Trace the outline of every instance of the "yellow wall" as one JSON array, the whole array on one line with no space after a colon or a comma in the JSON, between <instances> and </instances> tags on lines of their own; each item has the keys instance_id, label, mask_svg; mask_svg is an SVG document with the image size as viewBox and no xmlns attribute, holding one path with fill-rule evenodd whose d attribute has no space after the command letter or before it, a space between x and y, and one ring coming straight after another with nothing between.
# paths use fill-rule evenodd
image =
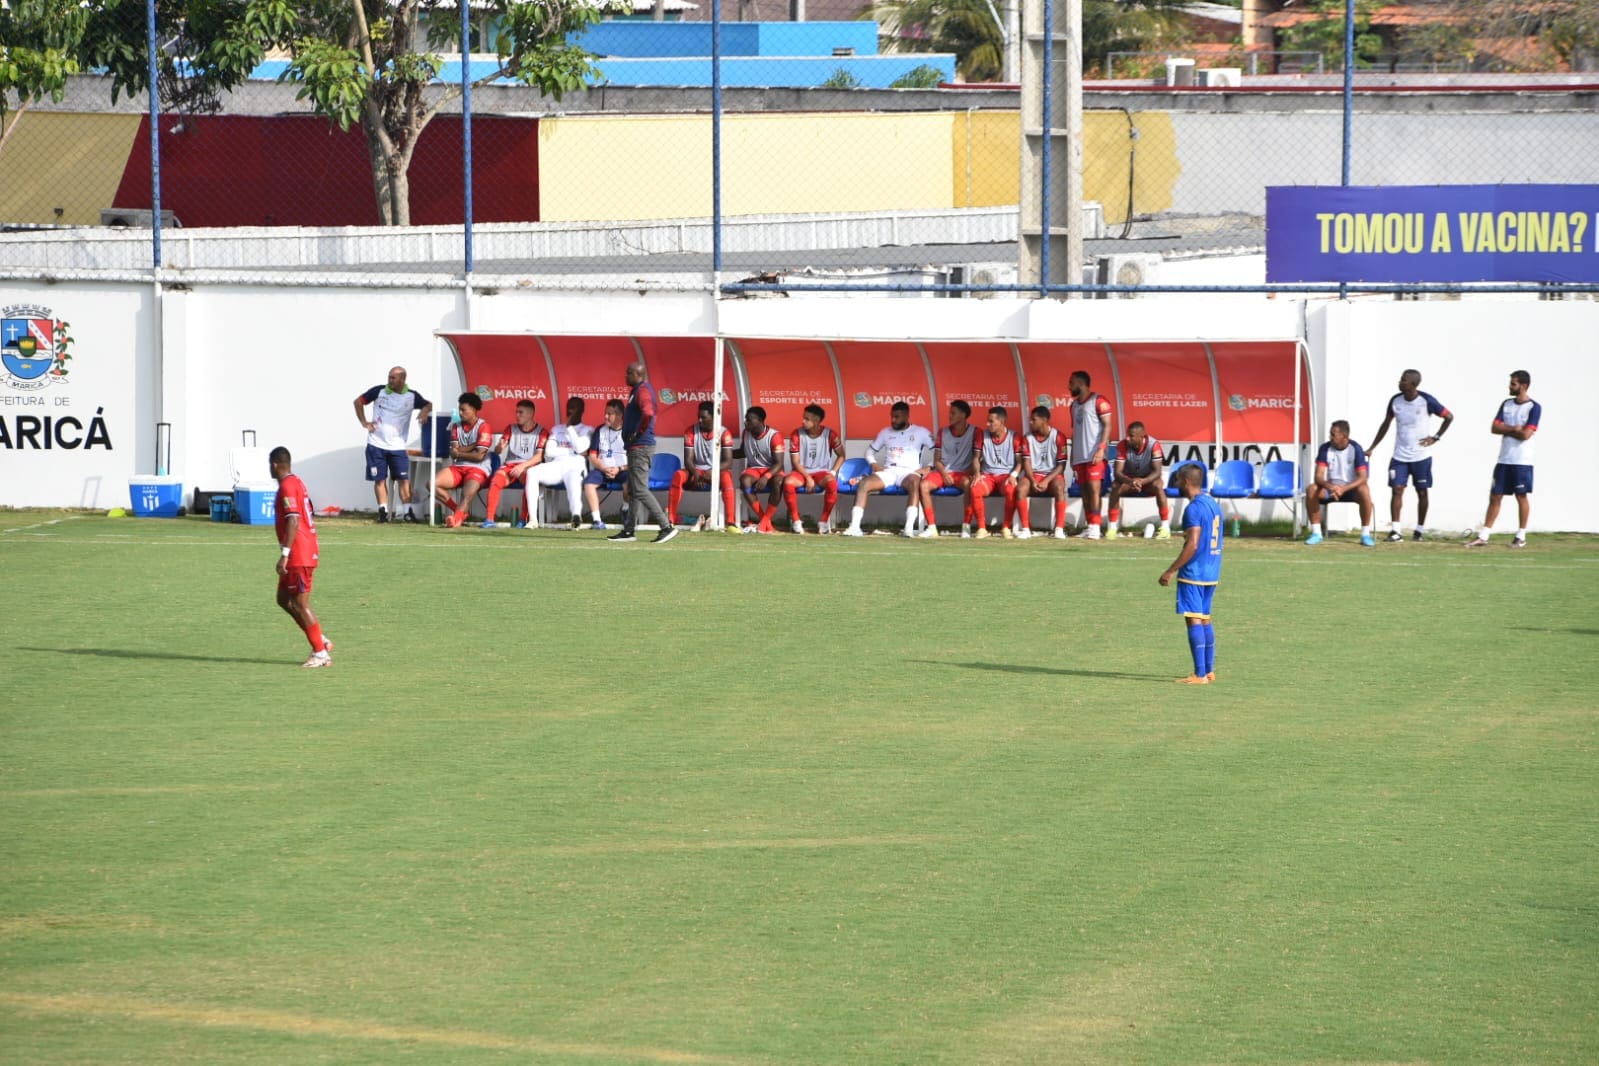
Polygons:
<instances>
[{"instance_id":1,"label":"yellow wall","mask_svg":"<svg viewBox=\"0 0 1599 1066\"><path fill-rule=\"evenodd\" d=\"M1129 164L1133 170L1133 214L1138 215L1167 211L1172 207L1174 186L1181 172L1171 115L1159 112L1134 112L1131 120L1139 135L1135 142L1129 136L1129 117L1122 111L1096 111L1084 113L1084 198L1102 204L1106 223L1121 223L1127 215Z\"/></svg>"},{"instance_id":2,"label":"yellow wall","mask_svg":"<svg viewBox=\"0 0 1599 1066\"><path fill-rule=\"evenodd\" d=\"M1020 123L1018 112L983 111L947 113L775 114L725 116L723 139L723 210L728 215L998 206L1019 203ZM546 221L665 218L710 215L711 152L709 116L569 116L540 122L540 217ZM1126 114L1118 111L1085 113L1084 197L1102 203L1107 221L1120 223L1126 214L1130 139ZM1171 117L1163 113L1135 113L1134 213L1169 210L1179 169Z\"/></svg>"},{"instance_id":3,"label":"yellow wall","mask_svg":"<svg viewBox=\"0 0 1599 1066\"><path fill-rule=\"evenodd\" d=\"M0 221L99 225L101 208L111 207L141 118L138 114L88 114L29 111L14 118L15 130L0 151Z\"/></svg>"},{"instance_id":4,"label":"yellow wall","mask_svg":"<svg viewBox=\"0 0 1599 1066\"><path fill-rule=\"evenodd\" d=\"M1020 173L1020 125L1018 112L994 111L973 111L953 114L952 136L954 183L950 207L986 207L1018 204Z\"/></svg>"},{"instance_id":5,"label":"yellow wall","mask_svg":"<svg viewBox=\"0 0 1599 1066\"><path fill-rule=\"evenodd\" d=\"M726 215L947 207L952 205L951 115L943 114L798 114L724 115L722 142L722 205ZM710 214L711 145L709 116L570 116L543 120L540 125L540 213L542 220L644 219Z\"/></svg>"}]
</instances>

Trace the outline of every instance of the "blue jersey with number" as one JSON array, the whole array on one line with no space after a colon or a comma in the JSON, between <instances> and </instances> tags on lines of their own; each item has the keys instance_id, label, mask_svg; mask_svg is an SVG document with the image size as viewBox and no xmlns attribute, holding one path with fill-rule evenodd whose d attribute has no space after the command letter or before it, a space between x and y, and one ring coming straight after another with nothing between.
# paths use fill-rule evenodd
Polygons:
<instances>
[{"instance_id":1,"label":"blue jersey with number","mask_svg":"<svg viewBox=\"0 0 1599 1066\"><path fill-rule=\"evenodd\" d=\"M1194 557L1179 570L1178 581L1183 583L1213 585L1218 584L1221 568L1224 536L1222 511L1216 500L1206 492L1190 500L1184 510L1181 522L1185 535L1189 529L1197 527L1200 531L1199 545Z\"/></svg>"}]
</instances>

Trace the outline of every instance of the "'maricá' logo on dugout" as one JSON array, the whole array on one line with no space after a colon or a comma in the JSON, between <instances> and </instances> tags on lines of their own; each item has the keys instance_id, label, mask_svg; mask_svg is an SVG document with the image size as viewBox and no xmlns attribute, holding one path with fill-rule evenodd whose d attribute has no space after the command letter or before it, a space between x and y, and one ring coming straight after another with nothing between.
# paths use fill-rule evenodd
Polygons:
<instances>
[{"instance_id":1,"label":"'maric\u00e1' logo on dugout","mask_svg":"<svg viewBox=\"0 0 1599 1066\"><path fill-rule=\"evenodd\" d=\"M29 391L66 383L69 375L67 364L73 357L69 352L73 342L67 322L56 318L51 309L36 305L20 304L0 308L0 364L3 368L5 384L17 390Z\"/></svg>"}]
</instances>

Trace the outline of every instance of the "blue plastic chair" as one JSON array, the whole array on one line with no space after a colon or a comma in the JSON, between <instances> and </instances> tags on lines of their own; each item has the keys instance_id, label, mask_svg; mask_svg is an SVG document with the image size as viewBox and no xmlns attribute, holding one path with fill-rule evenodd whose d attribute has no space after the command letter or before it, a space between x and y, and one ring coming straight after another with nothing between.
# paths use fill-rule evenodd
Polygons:
<instances>
[{"instance_id":1,"label":"blue plastic chair","mask_svg":"<svg viewBox=\"0 0 1599 1066\"><path fill-rule=\"evenodd\" d=\"M1256 492L1257 498L1268 499L1296 499L1299 494L1297 471L1297 464L1288 460L1269 461L1261 468L1259 485Z\"/></svg>"},{"instance_id":2,"label":"blue plastic chair","mask_svg":"<svg viewBox=\"0 0 1599 1066\"><path fill-rule=\"evenodd\" d=\"M1237 499L1253 497L1255 490L1255 468L1248 460L1230 460L1220 463L1215 471L1215 478L1210 490L1211 495L1217 498Z\"/></svg>"},{"instance_id":3,"label":"blue plastic chair","mask_svg":"<svg viewBox=\"0 0 1599 1066\"><path fill-rule=\"evenodd\" d=\"M664 491L670 488L675 475L682 467L682 460L675 454L657 452L654 457L649 476L648 487L653 491Z\"/></svg>"},{"instance_id":4,"label":"blue plastic chair","mask_svg":"<svg viewBox=\"0 0 1599 1066\"><path fill-rule=\"evenodd\" d=\"M1181 495L1176 484L1176 478L1178 471L1188 466L1193 466L1199 468L1202 474L1202 487L1208 486L1210 480L1208 468L1204 464L1191 460L1179 464L1173 468L1168 478L1166 494L1169 498L1177 498Z\"/></svg>"},{"instance_id":5,"label":"blue plastic chair","mask_svg":"<svg viewBox=\"0 0 1599 1066\"><path fill-rule=\"evenodd\" d=\"M870 461L863 457L846 459L839 471L838 478L840 494L853 494L857 489L860 481L873 472Z\"/></svg>"}]
</instances>

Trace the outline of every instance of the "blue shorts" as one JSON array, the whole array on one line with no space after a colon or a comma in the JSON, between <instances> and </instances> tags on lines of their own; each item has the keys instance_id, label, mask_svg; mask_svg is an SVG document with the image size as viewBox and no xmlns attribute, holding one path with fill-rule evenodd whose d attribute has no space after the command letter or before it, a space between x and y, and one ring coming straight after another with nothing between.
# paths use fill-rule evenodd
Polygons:
<instances>
[{"instance_id":1,"label":"blue shorts","mask_svg":"<svg viewBox=\"0 0 1599 1066\"><path fill-rule=\"evenodd\" d=\"M410 481L409 456L405 450L391 450L379 448L368 443L365 450L366 478L369 482L387 481L390 477L401 482Z\"/></svg>"},{"instance_id":2,"label":"blue shorts","mask_svg":"<svg viewBox=\"0 0 1599 1066\"><path fill-rule=\"evenodd\" d=\"M1494 467L1490 492L1494 495L1526 495L1533 492L1534 477L1532 465L1499 464Z\"/></svg>"},{"instance_id":3,"label":"blue shorts","mask_svg":"<svg viewBox=\"0 0 1599 1066\"><path fill-rule=\"evenodd\" d=\"M603 486L608 483L602 470L596 469L589 471L582 484L594 486ZM613 484L624 487L627 481L626 467L618 471L617 479Z\"/></svg>"},{"instance_id":4,"label":"blue shorts","mask_svg":"<svg viewBox=\"0 0 1599 1066\"><path fill-rule=\"evenodd\" d=\"M1210 616L1212 602L1216 586L1187 583L1179 580L1177 584L1176 601L1176 613L1185 617L1192 616L1206 618Z\"/></svg>"},{"instance_id":5,"label":"blue shorts","mask_svg":"<svg viewBox=\"0 0 1599 1066\"><path fill-rule=\"evenodd\" d=\"M1410 462L1391 460L1389 466L1389 487L1400 488L1405 487L1407 480L1418 489L1426 489L1432 486L1432 457Z\"/></svg>"}]
</instances>

